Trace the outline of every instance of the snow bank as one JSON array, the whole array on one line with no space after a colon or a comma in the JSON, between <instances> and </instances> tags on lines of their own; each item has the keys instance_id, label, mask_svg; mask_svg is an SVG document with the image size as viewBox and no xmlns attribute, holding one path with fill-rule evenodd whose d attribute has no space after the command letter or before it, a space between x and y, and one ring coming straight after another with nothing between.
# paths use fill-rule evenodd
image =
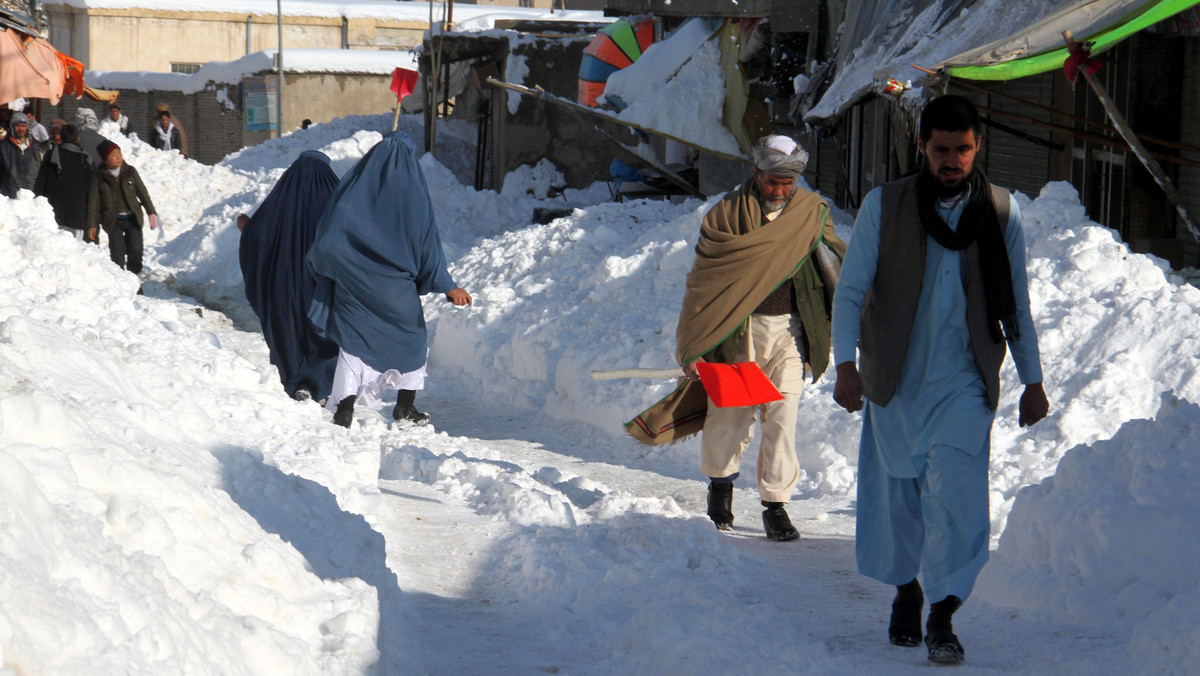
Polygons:
<instances>
[{"instance_id":1,"label":"snow bank","mask_svg":"<svg viewBox=\"0 0 1200 676\"><path fill-rule=\"evenodd\" d=\"M1200 500L1195 487L1200 481L1200 465L1194 452L1200 445L1200 406L1165 395L1154 418L1126 422L1112 438L1072 449L1061 461L1054 476L1020 491L999 548L980 580L978 596L997 605L1039 613L1067 623L1116 628L1119 640L1129 640L1129 658L1145 673L1169 673L1200 658L1200 630L1195 621L1200 602L1200 533L1195 526Z\"/></svg>"},{"instance_id":2,"label":"snow bank","mask_svg":"<svg viewBox=\"0 0 1200 676\"><path fill-rule=\"evenodd\" d=\"M262 365L260 344L222 345L213 331L223 317L196 305L135 295L139 280L111 265L106 252L59 232L47 203L23 191L17 200L0 200L0 447L0 514L5 524L0 549L0 636L5 666L23 673L179 673L180 665L227 674L265 673L283 663L299 672L343 673L362 670L377 659L374 637L378 616L375 591L358 579L316 575L298 550L258 522L249 507L265 487L281 502L296 501L303 486L271 457L273 449L243 445L245 428L274 417L281 438L312 422L293 403L259 395L278 375ZM377 462L325 448L324 458L294 447L283 454L298 453L347 504L358 505L374 489ZM314 524L348 518L332 503L330 512L311 514ZM248 471L263 478L252 492L243 490Z\"/></svg>"}]
</instances>

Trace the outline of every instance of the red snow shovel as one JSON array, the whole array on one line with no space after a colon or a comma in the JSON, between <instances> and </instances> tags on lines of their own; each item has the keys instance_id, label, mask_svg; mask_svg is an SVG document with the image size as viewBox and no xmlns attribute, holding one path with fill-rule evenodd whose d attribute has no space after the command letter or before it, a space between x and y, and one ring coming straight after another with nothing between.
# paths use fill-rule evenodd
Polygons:
<instances>
[{"instance_id":1,"label":"red snow shovel","mask_svg":"<svg viewBox=\"0 0 1200 676\"><path fill-rule=\"evenodd\" d=\"M717 407L732 407L755 406L773 401L782 400L784 397L755 362L742 362L729 364L702 362L695 365L706 392Z\"/></svg>"}]
</instances>

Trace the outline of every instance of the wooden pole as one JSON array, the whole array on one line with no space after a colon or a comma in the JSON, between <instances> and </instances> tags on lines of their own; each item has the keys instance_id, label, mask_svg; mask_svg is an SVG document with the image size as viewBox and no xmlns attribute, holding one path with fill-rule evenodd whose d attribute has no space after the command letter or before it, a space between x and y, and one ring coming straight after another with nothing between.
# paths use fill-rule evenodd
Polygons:
<instances>
[{"instance_id":1,"label":"wooden pole","mask_svg":"<svg viewBox=\"0 0 1200 676\"><path fill-rule=\"evenodd\" d=\"M1138 159L1150 173L1176 209L1189 231L1198 242L1200 242L1200 232L1190 216L1178 192L1159 164L1150 154L1129 126L1102 84L1095 79L1085 64L1077 70L1085 79L1100 101L1117 130L1129 145ZM1063 36L1068 45L1075 44L1071 32L1063 30ZM1084 54L1088 53L1088 47L1083 45Z\"/></svg>"}]
</instances>

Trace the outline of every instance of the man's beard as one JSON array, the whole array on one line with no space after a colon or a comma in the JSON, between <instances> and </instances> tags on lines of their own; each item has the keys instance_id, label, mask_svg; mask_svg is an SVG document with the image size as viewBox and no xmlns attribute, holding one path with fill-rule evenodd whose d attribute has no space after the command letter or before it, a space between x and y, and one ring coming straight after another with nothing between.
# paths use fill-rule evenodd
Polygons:
<instances>
[{"instance_id":1,"label":"man's beard","mask_svg":"<svg viewBox=\"0 0 1200 676\"><path fill-rule=\"evenodd\" d=\"M772 213L783 209L794 195L796 191L793 189L787 196L778 199L771 200L761 195L759 197L760 205L764 212L768 213Z\"/></svg>"},{"instance_id":2,"label":"man's beard","mask_svg":"<svg viewBox=\"0 0 1200 676\"><path fill-rule=\"evenodd\" d=\"M966 172L959 175L956 181L953 185L948 185L940 175L934 175L937 186L937 196L941 198L950 198L961 194L969 188L969 179L974 170L973 166L971 172Z\"/></svg>"}]
</instances>

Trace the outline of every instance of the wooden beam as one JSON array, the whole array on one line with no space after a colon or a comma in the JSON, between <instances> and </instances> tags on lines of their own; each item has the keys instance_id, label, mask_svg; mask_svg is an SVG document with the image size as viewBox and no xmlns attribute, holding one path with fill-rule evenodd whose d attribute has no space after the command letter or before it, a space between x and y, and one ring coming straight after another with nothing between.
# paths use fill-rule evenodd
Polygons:
<instances>
[{"instance_id":1,"label":"wooden beam","mask_svg":"<svg viewBox=\"0 0 1200 676\"><path fill-rule=\"evenodd\" d=\"M1188 229L1196 240L1200 242L1200 231L1195 224L1175 187L1156 160L1147 150L1129 126L1102 84L1096 80L1085 65L1077 70L1085 79L1098 98L1112 122L1138 158L1150 173L1176 209ZM1063 30L1063 36L1068 45L1075 44L1071 32ZM1086 54L1089 48L1085 44L1083 49Z\"/></svg>"}]
</instances>

